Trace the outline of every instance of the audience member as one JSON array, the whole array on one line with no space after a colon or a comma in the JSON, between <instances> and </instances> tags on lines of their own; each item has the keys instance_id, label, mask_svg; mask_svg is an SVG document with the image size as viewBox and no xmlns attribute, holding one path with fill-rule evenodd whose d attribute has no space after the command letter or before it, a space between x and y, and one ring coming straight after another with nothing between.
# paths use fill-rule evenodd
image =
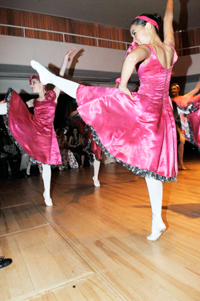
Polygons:
<instances>
[{"instance_id":1,"label":"audience member","mask_svg":"<svg viewBox=\"0 0 200 301\"><path fill-rule=\"evenodd\" d=\"M83 152L83 147L84 143L83 138L80 134L77 128L75 126L72 131L72 134L69 139L69 149L73 152L79 163L81 168L84 166L85 154L84 150Z\"/></svg>"},{"instance_id":2,"label":"audience member","mask_svg":"<svg viewBox=\"0 0 200 301\"><path fill-rule=\"evenodd\" d=\"M68 168L68 165L71 169L75 169L79 167L78 162L77 162L75 157L72 151L68 149L68 145L67 138L65 134L65 129L62 129L62 128L57 131L57 137L60 150L62 161L62 165L59 166L59 170L63 170Z\"/></svg>"},{"instance_id":3,"label":"audience member","mask_svg":"<svg viewBox=\"0 0 200 301\"><path fill-rule=\"evenodd\" d=\"M5 138L5 143L3 148L4 152L7 156L6 159L8 162L11 170L12 178L14 178L19 177L20 173L21 156L20 152L17 148L16 146L7 135Z\"/></svg>"}]
</instances>

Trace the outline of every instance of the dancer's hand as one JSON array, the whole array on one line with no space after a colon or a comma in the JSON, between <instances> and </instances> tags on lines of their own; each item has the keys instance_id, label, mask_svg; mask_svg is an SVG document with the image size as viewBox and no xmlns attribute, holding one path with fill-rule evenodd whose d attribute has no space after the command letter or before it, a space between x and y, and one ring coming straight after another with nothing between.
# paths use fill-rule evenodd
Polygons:
<instances>
[{"instance_id":1,"label":"dancer's hand","mask_svg":"<svg viewBox=\"0 0 200 301\"><path fill-rule=\"evenodd\" d=\"M66 57L69 58L75 53L76 47L72 47L66 54L65 57L66 59Z\"/></svg>"},{"instance_id":2,"label":"dancer's hand","mask_svg":"<svg viewBox=\"0 0 200 301\"><path fill-rule=\"evenodd\" d=\"M70 61L70 58L74 53L76 49L76 47L73 47L65 54L63 62L61 67L59 73L60 76L64 76L67 66L68 61Z\"/></svg>"},{"instance_id":3,"label":"dancer's hand","mask_svg":"<svg viewBox=\"0 0 200 301\"><path fill-rule=\"evenodd\" d=\"M120 84L118 88L119 90L119 91L127 95L133 100L135 99L133 97L130 90L129 89L129 88L124 89L120 89Z\"/></svg>"}]
</instances>

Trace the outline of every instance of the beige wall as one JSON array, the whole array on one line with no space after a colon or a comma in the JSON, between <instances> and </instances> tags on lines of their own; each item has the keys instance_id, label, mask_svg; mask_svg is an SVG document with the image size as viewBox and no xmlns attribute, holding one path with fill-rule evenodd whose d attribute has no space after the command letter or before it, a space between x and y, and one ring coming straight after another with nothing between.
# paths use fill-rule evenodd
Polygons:
<instances>
[{"instance_id":1,"label":"beige wall","mask_svg":"<svg viewBox=\"0 0 200 301\"><path fill-rule=\"evenodd\" d=\"M52 64L59 68L61 66L64 55L74 45L68 43L56 42L18 37L6 36L0 35L0 64L26 66L30 66L30 61L33 59L40 62L46 67L50 64ZM78 63L76 64L75 69L85 71L95 71L120 73L123 61L125 55L125 51L119 50L96 47L80 45L76 44L77 52L82 49L84 50L82 56L78 59ZM25 79L17 80L17 74L13 74L13 79L8 76L6 69L4 75L1 71L0 78L0 93L4 93L10 85L19 92L19 88L27 89L28 85ZM33 69L30 69L30 73L35 73ZM72 63L72 60L69 65Z\"/></svg>"},{"instance_id":2,"label":"beige wall","mask_svg":"<svg viewBox=\"0 0 200 301\"><path fill-rule=\"evenodd\" d=\"M5 93L10 86L18 92L23 89L29 93L31 93L28 81L29 74L35 73L33 69L29 66L32 59L39 61L46 67L50 64L60 67L64 54L74 45L67 43L33 39L0 35L0 64L10 65L27 66L29 69L25 75L21 74L9 74L8 69L4 72L0 72L0 93ZM113 86L113 82L106 82L106 72L117 73L119 76L121 69L125 54L125 51L121 50L112 49L80 45L75 44L77 51L84 49L83 55L79 59L75 67L76 70L84 71L90 71L91 78L92 80L92 72L100 71L104 73L101 84ZM174 67L173 72L175 77L181 76L196 75L194 82L185 85L185 92L187 92L194 87L198 80L198 75L200 72L200 54L193 55L180 57ZM98 82L92 81L93 84L98 84Z\"/></svg>"}]
</instances>

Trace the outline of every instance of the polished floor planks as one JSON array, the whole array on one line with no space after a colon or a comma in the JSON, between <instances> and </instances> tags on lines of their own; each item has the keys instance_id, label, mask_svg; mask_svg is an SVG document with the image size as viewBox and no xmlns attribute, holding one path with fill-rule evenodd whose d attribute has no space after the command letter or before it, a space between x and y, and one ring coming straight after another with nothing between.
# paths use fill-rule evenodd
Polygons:
<instances>
[{"instance_id":1,"label":"polished floor planks","mask_svg":"<svg viewBox=\"0 0 200 301\"><path fill-rule=\"evenodd\" d=\"M14 260L12 265L0 271L13 277L18 273L21 280L28 284L21 287L16 279L15 289L12 289L7 276L1 288L6 300L63 300L164 300L200 300L200 257L199 253L200 223L200 206L199 202L200 192L199 182L200 170L200 162L199 158L186 161L187 170L179 172L178 181L174 183L164 184L163 217L168 229L157 242L148 242L146 236L150 233L151 223L151 213L147 189L144 179L134 176L119 164L102 165L100 174L101 188L95 188L91 180L93 171L92 167L87 167L80 170L69 170L52 173L52 196L55 205L51 208L47 208L44 204L42 196L42 182L41 175L25 179L12 181L12 185L8 183L0 190L0 195L7 195L8 206L3 202L1 211L6 213L7 226L10 222L13 230L7 233L4 226L0 242L1 253L7 256L11 256ZM27 213L32 205L32 217L38 213L37 222L28 221L22 209L27 207ZM10 185L14 190L16 197L16 208ZM72 274L74 261L76 268L76 275ZM21 263L16 268L16 259ZM22 279L25 270L28 274ZM23 201L22 190L26 199ZM37 266L41 260L41 267ZM21 197L22 203L18 202Z\"/></svg>"},{"instance_id":2,"label":"polished floor planks","mask_svg":"<svg viewBox=\"0 0 200 301\"><path fill-rule=\"evenodd\" d=\"M53 301L66 300L70 301L72 300L91 301L93 300L98 301L102 300L111 301L118 301L123 300L117 296L99 276L95 275L91 275L86 278L83 278L75 282L73 280L71 283L60 288L54 289L52 291L29 300L36 301Z\"/></svg>"}]
</instances>

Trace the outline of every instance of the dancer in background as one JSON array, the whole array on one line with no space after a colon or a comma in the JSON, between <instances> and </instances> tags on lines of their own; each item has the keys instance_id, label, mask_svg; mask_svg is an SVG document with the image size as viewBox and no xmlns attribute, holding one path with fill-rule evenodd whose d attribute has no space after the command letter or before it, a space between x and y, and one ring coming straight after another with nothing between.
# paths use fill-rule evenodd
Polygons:
<instances>
[{"instance_id":1,"label":"dancer in background","mask_svg":"<svg viewBox=\"0 0 200 301\"><path fill-rule=\"evenodd\" d=\"M184 149L185 141L185 137L182 131L181 126L180 117L178 113L176 103L174 102L174 98L178 96L179 96L180 88L178 84L175 83L171 85L171 93L172 97L171 99L173 103L173 107L174 115L176 126L177 132L178 154L178 163L179 169L184 170L186 170L186 168L184 165L183 161Z\"/></svg>"},{"instance_id":2,"label":"dancer in background","mask_svg":"<svg viewBox=\"0 0 200 301\"><path fill-rule=\"evenodd\" d=\"M99 145L95 142L92 136L90 127L86 124L85 123L80 116L77 110L76 110L72 112L69 117L75 123L84 139L85 143L84 144L84 151L86 151L89 155L92 154L93 156L94 161L93 165L94 169L94 174L93 178L94 186L96 187L100 187L100 183L98 177L99 175L100 163L102 159L101 153L101 149Z\"/></svg>"},{"instance_id":3,"label":"dancer in background","mask_svg":"<svg viewBox=\"0 0 200 301\"><path fill-rule=\"evenodd\" d=\"M177 112L180 117L180 124L181 130L186 140L193 144L197 146L200 151L200 109L199 111L200 103L200 94L196 94L200 91L200 79L199 81L194 89L188 93L182 96L177 95L173 98L173 102L176 103L177 107ZM174 88L173 87L178 84L174 84L170 87Z\"/></svg>"},{"instance_id":4,"label":"dancer in background","mask_svg":"<svg viewBox=\"0 0 200 301\"><path fill-rule=\"evenodd\" d=\"M55 165L62 164L61 157L56 135L53 124L57 102L58 97L60 93L60 89L56 87L52 90L46 91L46 85L42 84L38 76L32 75L30 79L30 85L34 93L38 93L38 98L29 100L26 105L17 93L10 88L5 98L6 102L0 104L0 115L6 114L7 118L6 117L7 128L13 138L19 147L23 150L32 158L37 162L42 163L42 176L44 184L44 192L43 194L46 206L52 206L52 200L50 196L51 170L51 165ZM60 76L64 76L68 61L73 54L76 48L74 46L65 56L59 74ZM34 116L29 111L27 107L34 107Z\"/></svg>"},{"instance_id":5,"label":"dancer in background","mask_svg":"<svg viewBox=\"0 0 200 301\"><path fill-rule=\"evenodd\" d=\"M187 169L186 168L183 163L184 148L185 140L186 140L193 143L187 133L192 131L189 129L189 125L185 118L186 113L188 104L195 103L197 103L200 99L200 95L196 96L194 95L199 92L200 88L200 81L199 81L194 89L188 93L182 96L179 95L180 90L180 86L176 83L171 84L171 92L174 110L174 114L176 125L177 131L179 136L178 147L178 158L179 168L183 170ZM188 113L192 112L188 110ZM187 129L186 131L186 127L187 125ZM195 115L190 115L193 116Z\"/></svg>"},{"instance_id":6,"label":"dancer in background","mask_svg":"<svg viewBox=\"0 0 200 301\"><path fill-rule=\"evenodd\" d=\"M173 0L167 0L166 10L164 18L164 42L162 42L158 34L160 20L160 16L153 14L144 14L136 17L132 23L130 29L130 33L133 38L133 43L127 52L127 56L122 67L121 80L118 88L111 88L95 86L88 86L80 85L72 81L66 80L54 75L41 65L33 60L30 65L38 72L43 83L52 83L77 100L79 114L86 124L90 125L94 140L99 144L107 156L112 156L135 174L144 177L148 188L152 211L152 233L146 239L153 241L157 240L162 233L166 228L161 216L162 202L162 182L176 181L177 171L177 151L176 130L171 103L169 96L169 87L173 65L177 59L177 56L174 48L173 15ZM140 86L137 92L131 92L127 87L128 82L136 66L140 80Z\"/></svg>"}]
</instances>

